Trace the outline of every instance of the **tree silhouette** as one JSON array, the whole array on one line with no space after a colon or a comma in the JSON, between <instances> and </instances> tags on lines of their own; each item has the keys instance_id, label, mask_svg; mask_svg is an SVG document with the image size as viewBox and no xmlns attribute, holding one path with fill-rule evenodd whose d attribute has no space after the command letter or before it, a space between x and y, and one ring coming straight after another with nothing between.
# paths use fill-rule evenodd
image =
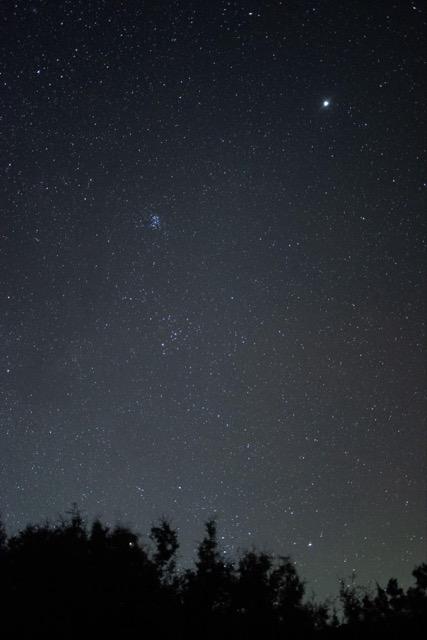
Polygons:
<instances>
[{"instance_id":1,"label":"tree silhouette","mask_svg":"<svg viewBox=\"0 0 427 640\"><path fill-rule=\"evenodd\" d=\"M153 557L154 562L160 571L162 578L168 581L172 579L174 575L176 567L176 554L179 547L177 534L166 520L162 519L159 525L151 527L150 537L155 543L156 547L156 551Z\"/></svg>"},{"instance_id":2,"label":"tree silhouette","mask_svg":"<svg viewBox=\"0 0 427 640\"><path fill-rule=\"evenodd\" d=\"M78 638L88 634L94 637L113 636L120 638L164 638L174 640L226 638L250 639L327 638L349 639L364 638L424 638L427 630L427 563L416 567L412 573L416 583L405 591L394 578L370 591L356 585L354 579L349 586L342 583L340 591L342 619L325 604L315 604L304 600L304 585L291 558L273 556L253 549L240 555L236 562L227 561L218 545L217 526L213 519L205 524L205 535L198 547L194 568L178 571L176 557L179 546L177 533L164 518L151 529L149 536L154 546L153 550L142 544L138 535L130 529L120 525L110 528L96 519L89 528L75 505L64 517L54 524L29 525L9 539L0 521L0 595L3 629L12 630L10 637Z\"/></svg>"},{"instance_id":3,"label":"tree silhouette","mask_svg":"<svg viewBox=\"0 0 427 640\"><path fill-rule=\"evenodd\" d=\"M408 589L406 593L398 584L397 579L391 578L385 588L377 584L374 593L362 587L341 584L340 595L343 607L344 619L341 631L353 637L380 637L397 639L409 634L411 638L424 637L427 630L427 616L426 571L427 565L422 564L412 572L416 580L416 585Z\"/></svg>"},{"instance_id":4,"label":"tree silhouette","mask_svg":"<svg viewBox=\"0 0 427 640\"><path fill-rule=\"evenodd\" d=\"M218 546L216 522L212 519L205 524L206 533L197 550L196 570L187 570L183 588L183 598L186 615L189 622L189 628L192 633L199 633L203 637L215 637L225 625L225 620L229 617L234 580L233 566L223 560Z\"/></svg>"}]
</instances>

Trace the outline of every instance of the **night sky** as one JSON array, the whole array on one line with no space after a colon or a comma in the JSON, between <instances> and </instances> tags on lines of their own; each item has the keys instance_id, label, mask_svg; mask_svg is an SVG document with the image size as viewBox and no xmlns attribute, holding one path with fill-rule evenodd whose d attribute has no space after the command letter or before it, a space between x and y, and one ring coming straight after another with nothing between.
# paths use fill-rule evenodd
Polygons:
<instances>
[{"instance_id":1,"label":"night sky","mask_svg":"<svg viewBox=\"0 0 427 640\"><path fill-rule=\"evenodd\" d=\"M395 576L406 583L415 564L426 559L425 351L425 141L423 117L423 34L426 12L418 1L340 2L336 1L184 0L179 1L5 0L1 3L0 360L0 508L10 533L29 522L58 516L75 500L89 519L98 515L112 524L118 519L144 533L158 517L166 514L179 529L182 562L189 563L207 517L217 514L222 547L227 555L252 546L292 556L309 587L322 597L337 590L337 579L356 570L360 582Z\"/></svg>"}]
</instances>

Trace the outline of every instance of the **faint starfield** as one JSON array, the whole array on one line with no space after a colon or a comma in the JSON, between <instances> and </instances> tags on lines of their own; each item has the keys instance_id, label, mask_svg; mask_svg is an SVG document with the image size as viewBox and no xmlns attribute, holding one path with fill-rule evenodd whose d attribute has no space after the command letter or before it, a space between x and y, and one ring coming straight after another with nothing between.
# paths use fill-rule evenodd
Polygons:
<instances>
[{"instance_id":1,"label":"faint starfield","mask_svg":"<svg viewBox=\"0 0 427 640\"><path fill-rule=\"evenodd\" d=\"M2 121L4 128L0 268L0 445L2 454L0 510L10 531L46 517L54 518L76 501L88 518L98 515L111 523L121 519L143 532L164 514L179 528L183 563L190 560L205 520L216 513L225 553L255 545L283 555L290 553L308 584L321 596L338 592L337 579L357 570L361 583L395 577L408 582L413 565L425 560L425 317L425 217L423 44L425 12L406 3L280 3L247 1L130 3L39 1L6 4L3 13Z\"/></svg>"}]
</instances>

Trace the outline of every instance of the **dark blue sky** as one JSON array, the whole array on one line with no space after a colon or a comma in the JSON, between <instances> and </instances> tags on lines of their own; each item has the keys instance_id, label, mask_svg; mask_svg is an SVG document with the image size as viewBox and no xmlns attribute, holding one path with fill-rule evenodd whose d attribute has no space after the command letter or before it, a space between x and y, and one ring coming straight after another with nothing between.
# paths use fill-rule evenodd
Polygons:
<instances>
[{"instance_id":1,"label":"dark blue sky","mask_svg":"<svg viewBox=\"0 0 427 640\"><path fill-rule=\"evenodd\" d=\"M338 578L357 570L361 582L395 576L406 582L414 565L425 558L425 289L425 142L422 103L422 36L425 13L418 2L130 1L4 1L1 40L2 124L0 276L1 309L0 328L0 507L9 530L61 513L75 500L89 518L99 515L112 523L119 518L144 533L156 518L166 514L180 530L183 561L188 562L205 520L216 513L226 553L253 545L282 554L291 554L310 587L322 596L336 591Z\"/></svg>"}]
</instances>

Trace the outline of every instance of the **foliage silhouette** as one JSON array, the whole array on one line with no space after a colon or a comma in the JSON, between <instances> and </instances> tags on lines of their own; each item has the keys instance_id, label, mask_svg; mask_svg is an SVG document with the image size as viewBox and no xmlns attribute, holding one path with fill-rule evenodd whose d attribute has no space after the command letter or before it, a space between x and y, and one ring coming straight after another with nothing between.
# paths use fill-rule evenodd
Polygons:
<instances>
[{"instance_id":1,"label":"foliage silhouette","mask_svg":"<svg viewBox=\"0 0 427 640\"><path fill-rule=\"evenodd\" d=\"M395 579L390 579L385 589L378 584L373 592L357 586L340 584L341 618L326 604L313 604L304 600L304 585L289 557L276 558L255 550L245 551L235 563L225 559L219 547L216 522L210 519L206 524L206 534L198 546L195 567L182 571L177 570L178 534L165 519L151 529L149 537L155 547L145 546L135 532L124 526L107 527L97 519L89 527L74 504L66 517L53 524L28 525L24 530L8 538L0 521L0 601L2 605L2 627L13 637L78 638L87 634L97 638L113 634L121 638L161 638L182 640L196 638L282 639L293 638L381 638L424 637L427 629L427 564L420 565L412 572L416 583L404 592Z\"/></svg>"}]
</instances>

